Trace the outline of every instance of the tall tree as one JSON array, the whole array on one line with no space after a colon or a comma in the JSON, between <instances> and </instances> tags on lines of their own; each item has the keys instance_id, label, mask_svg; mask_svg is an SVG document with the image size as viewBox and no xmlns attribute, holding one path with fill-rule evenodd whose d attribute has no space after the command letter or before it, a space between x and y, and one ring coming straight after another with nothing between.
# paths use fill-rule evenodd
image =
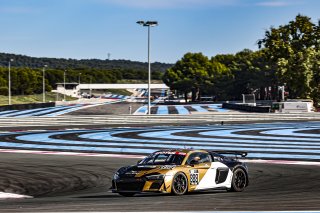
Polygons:
<instances>
[{"instance_id":1,"label":"tall tree","mask_svg":"<svg viewBox=\"0 0 320 213\"><path fill-rule=\"evenodd\" d=\"M320 35L319 25L312 23L310 18L302 15L297 15L295 20L291 21L286 25L280 26L277 28L272 27L271 29L266 31L265 37L258 42L260 48L265 47L270 60L274 61L277 64L275 73L279 80L279 84L283 85L286 84L291 98L308 98L310 97L317 102L315 89L319 87L317 64L317 56L319 55Z\"/></svg>"},{"instance_id":2,"label":"tall tree","mask_svg":"<svg viewBox=\"0 0 320 213\"><path fill-rule=\"evenodd\" d=\"M192 101L199 101L201 97L201 92L212 92L215 84L216 79L223 73L227 71L227 68L222 64L217 61L210 60L205 56L201 53L187 53L171 68L166 71L163 77L164 83L168 85L171 89L180 91L185 94L185 98L187 101L187 94L192 91Z\"/></svg>"}]
</instances>

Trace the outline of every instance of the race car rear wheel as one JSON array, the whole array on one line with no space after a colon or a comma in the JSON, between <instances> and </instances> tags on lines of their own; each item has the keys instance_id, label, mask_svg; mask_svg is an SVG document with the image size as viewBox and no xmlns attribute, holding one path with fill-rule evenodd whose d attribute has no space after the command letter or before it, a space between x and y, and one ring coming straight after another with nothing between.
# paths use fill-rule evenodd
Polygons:
<instances>
[{"instance_id":1,"label":"race car rear wheel","mask_svg":"<svg viewBox=\"0 0 320 213\"><path fill-rule=\"evenodd\" d=\"M246 172L242 169L240 168L238 168L234 170L233 175L231 187L231 191L240 192L244 190L247 185L247 176Z\"/></svg>"},{"instance_id":2,"label":"race car rear wheel","mask_svg":"<svg viewBox=\"0 0 320 213\"><path fill-rule=\"evenodd\" d=\"M181 172L177 172L173 179L172 186L172 193L175 195L183 195L187 193L188 187L188 182L187 178L185 174Z\"/></svg>"},{"instance_id":3,"label":"race car rear wheel","mask_svg":"<svg viewBox=\"0 0 320 213\"><path fill-rule=\"evenodd\" d=\"M119 192L120 195L127 197L131 197L135 195L135 193L127 192Z\"/></svg>"}]
</instances>

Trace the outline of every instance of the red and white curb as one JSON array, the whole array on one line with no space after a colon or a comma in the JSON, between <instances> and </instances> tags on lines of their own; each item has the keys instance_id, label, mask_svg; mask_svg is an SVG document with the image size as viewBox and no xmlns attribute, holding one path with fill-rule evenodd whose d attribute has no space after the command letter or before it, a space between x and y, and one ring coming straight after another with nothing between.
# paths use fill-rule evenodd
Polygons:
<instances>
[{"instance_id":1,"label":"red and white curb","mask_svg":"<svg viewBox=\"0 0 320 213\"><path fill-rule=\"evenodd\" d=\"M12 193L0 192L0 200L3 199L19 199L34 198L31 196L16 194Z\"/></svg>"},{"instance_id":2,"label":"red and white curb","mask_svg":"<svg viewBox=\"0 0 320 213\"><path fill-rule=\"evenodd\" d=\"M4 149L0 149L0 153L10 153L31 154L52 155L74 156L93 157L105 157L122 158L141 159L147 156L142 155L138 155L122 154L108 154L90 153L70 152L47 151L31 150L22 150ZM290 165L303 165L320 166L320 162L304 161L299 161L279 160L264 160L256 159L258 160L250 159L241 159L242 162L253 163L275 164Z\"/></svg>"}]
</instances>

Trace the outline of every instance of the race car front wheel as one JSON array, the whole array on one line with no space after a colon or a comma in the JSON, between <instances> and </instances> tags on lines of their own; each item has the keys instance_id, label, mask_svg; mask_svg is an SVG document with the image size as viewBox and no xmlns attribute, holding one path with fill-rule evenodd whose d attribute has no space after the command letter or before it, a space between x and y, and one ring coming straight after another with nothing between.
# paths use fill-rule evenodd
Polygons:
<instances>
[{"instance_id":1,"label":"race car front wheel","mask_svg":"<svg viewBox=\"0 0 320 213\"><path fill-rule=\"evenodd\" d=\"M176 195L183 195L187 193L188 185L188 183L186 175L183 173L179 172L174 176L172 186L172 193Z\"/></svg>"},{"instance_id":2,"label":"race car front wheel","mask_svg":"<svg viewBox=\"0 0 320 213\"><path fill-rule=\"evenodd\" d=\"M247 175L243 169L239 168L238 168L234 170L233 175L231 187L231 191L240 192L244 190L247 185Z\"/></svg>"}]
</instances>

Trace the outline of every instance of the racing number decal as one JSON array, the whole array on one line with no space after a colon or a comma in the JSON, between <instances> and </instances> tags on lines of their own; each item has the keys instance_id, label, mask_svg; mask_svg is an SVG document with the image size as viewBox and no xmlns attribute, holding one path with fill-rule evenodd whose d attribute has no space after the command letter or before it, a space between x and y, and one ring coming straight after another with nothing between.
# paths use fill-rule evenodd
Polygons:
<instances>
[{"instance_id":1,"label":"racing number decal","mask_svg":"<svg viewBox=\"0 0 320 213\"><path fill-rule=\"evenodd\" d=\"M199 173L197 169L192 169L194 170L190 170L190 185L198 185L199 181Z\"/></svg>"}]
</instances>

